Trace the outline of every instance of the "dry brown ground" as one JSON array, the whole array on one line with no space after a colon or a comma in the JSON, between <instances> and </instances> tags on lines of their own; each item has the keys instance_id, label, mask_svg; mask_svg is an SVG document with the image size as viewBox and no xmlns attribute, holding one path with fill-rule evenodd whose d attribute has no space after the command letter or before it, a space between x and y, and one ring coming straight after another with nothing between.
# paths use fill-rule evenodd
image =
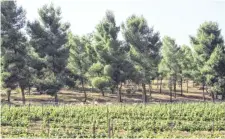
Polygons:
<instances>
[{"instance_id":1,"label":"dry brown ground","mask_svg":"<svg viewBox=\"0 0 225 139\"><path fill-rule=\"evenodd\" d=\"M198 86L193 87L191 80L189 83L189 91L187 94L186 89L186 83L183 84L183 96L180 95L180 86L177 85L177 98L173 97L173 101L175 102L180 101L203 101L202 94L202 90L199 90L200 87ZM58 93L59 103L66 103L75 104L82 103L84 99L84 94L74 90L72 90L63 89ZM104 97L98 92L93 92L87 91L87 104L106 103L117 103L117 95L106 92ZM157 89L157 84L155 80L152 86L152 96L150 99L149 94L150 93L147 93L149 100L149 102L169 102L170 98L169 93L169 91L165 84L162 88L162 92L160 95L159 90L159 85ZM50 103L54 102L54 97L44 94L40 95L40 94L31 93L31 95L26 94L26 104L30 103L37 104L46 103ZM123 103L141 103L142 101L142 94L141 90L133 94L127 94L125 90L128 88L124 87L123 86L122 95ZM21 104L21 93L13 91L11 97L11 103L16 104ZM7 102L7 97L4 91L1 91L1 100L2 104ZM211 96L205 92L205 96L207 101L211 101ZM148 85L146 89L148 90Z\"/></svg>"}]
</instances>

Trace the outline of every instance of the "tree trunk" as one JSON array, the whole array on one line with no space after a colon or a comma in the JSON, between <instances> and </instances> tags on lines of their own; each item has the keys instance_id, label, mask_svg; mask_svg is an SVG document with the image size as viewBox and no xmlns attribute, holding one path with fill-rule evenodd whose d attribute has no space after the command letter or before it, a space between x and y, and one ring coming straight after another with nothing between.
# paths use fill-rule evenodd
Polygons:
<instances>
[{"instance_id":1,"label":"tree trunk","mask_svg":"<svg viewBox=\"0 0 225 139\"><path fill-rule=\"evenodd\" d=\"M84 93L84 101L85 103L87 99L87 95L84 87L83 77L81 80L82 86L82 90Z\"/></svg>"},{"instance_id":2,"label":"tree trunk","mask_svg":"<svg viewBox=\"0 0 225 139\"><path fill-rule=\"evenodd\" d=\"M158 76L157 78L157 90L158 88Z\"/></svg>"},{"instance_id":3,"label":"tree trunk","mask_svg":"<svg viewBox=\"0 0 225 139\"><path fill-rule=\"evenodd\" d=\"M202 86L203 86L203 93L202 91L203 95L203 99L205 102L205 91L204 93L205 89L204 90L205 87L204 82Z\"/></svg>"},{"instance_id":4,"label":"tree trunk","mask_svg":"<svg viewBox=\"0 0 225 139\"><path fill-rule=\"evenodd\" d=\"M143 103L146 103L147 102L146 89L145 85L146 84L142 83L142 87L143 97Z\"/></svg>"},{"instance_id":5,"label":"tree trunk","mask_svg":"<svg viewBox=\"0 0 225 139\"><path fill-rule=\"evenodd\" d=\"M58 104L58 96L56 92L55 97L55 104Z\"/></svg>"},{"instance_id":6,"label":"tree trunk","mask_svg":"<svg viewBox=\"0 0 225 139\"><path fill-rule=\"evenodd\" d=\"M192 82L193 84L193 88L194 86L194 81Z\"/></svg>"},{"instance_id":7,"label":"tree trunk","mask_svg":"<svg viewBox=\"0 0 225 139\"><path fill-rule=\"evenodd\" d=\"M122 102L121 94L122 82L120 83L120 87L117 86L118 92L117 90L118 96L118 102Z\"/></svg>"},{"instance_id":8,"label":"tree trunk","mask_svg":"<svg viewBox=\"0 0 225 139\"><path fill-rule=\"evenodd\" d=\"M151 99L151 92L152 94L151 89L151 83L149 83L149 94Z\"/></svg>"},{"instance_id":9,"label":"tree trunk","mask_svg":"<svg viewBox=\"0 0 225 139\"><path fill-rule=\"evenodd\" d=\"M188 92L188 79L187 81L187 94Z\"/></svg>"},{"instance_id":10,"label":"tree trunk","mask_svg":"<svg viewBox=\"0 0 225 139\"><path fill-rule=\"evenodd\" d=\"M8 102L10 102L11 90L10 88L8 91L7 89L7 94Z\"/></svg>"},{"instance_id":11,"label":"tree trunk","mask_svg":"<svg viewBox=\"0 0 225 139\"><path fill-rule=\"evenodd\" d=\"M100 89L100 90L102 94L102 96L104 96L104 92L103 89Z\"/></svg>"},{"instance_id":12,"label":"tree trunk","mask_svg":"<svg viewBox=\"0 0 225 139\"><path fill-rule=\"evenodd\" d=\"M172 102L172 88L170 87L169 91L170 89L170 102Z\"/></svg>"},{"instance_id":13,"label":"tree trunk","mask_svg":"<svg viewBox=\"0 0 225 139\"><path fill-rule=\"evenodd\" d=\"M183 92L182 88L183 80L181 76L181 96L183 96Z\"/></svg>"},{"instance_id":14,"label":"tree trunk","mask_svg":"<svg viewBox=\"0 0 225 139\"><path fill-rule=\"evenodd\" d=\"M160 80L160 95L162 92L162 77Z\"/></svg>"},{"instance_id":15,"label":"tree trunk","mask_svg":"<svg viewBox=\"0 0 225 139\"><path fill-rule=\"evenodd\" d=\"M168 81L169 92L170 96L170 102L172 102L172 93L173 81L171 76Z\"/></svg>"},{"instance_id":16,"label":"tree trunk","mask_svg":"<svg viewBox=\"0 0 225 139\"><path fill-rule=\"evenodd\" d=\"M28 91L28 92L30 96L31 87L29 84Z\"/></svg>"},{"instance_id":17,"label":"tree trunk","mask_svg":"<svg viewBox=\"0 0 225 139\"><path fill-rule=\"evenodd\" d=\"M174 81L174 96L176 99L176 78Z\"/></svg>"},{"instance_id":18,"label":"tree trunk","mask_svg":"<svg viewBox=\"0 0 225 139\"><path fill-rule=\"evenodd\" d=\"M21 87L20 86L22 95L22 101L24 105L25 103L25 94L24 89L25 88Z\"/></svg>"},{"instance_id":19,"label":"tree trunk","mask_svg":"<svg viewBox=\"0 0 225 139\"><path fill-rule=\"evenodd\" d=\"M211 90L212 99L213 103L214 101L215 103L214 94Z\"/></svg>"}]
</instances>

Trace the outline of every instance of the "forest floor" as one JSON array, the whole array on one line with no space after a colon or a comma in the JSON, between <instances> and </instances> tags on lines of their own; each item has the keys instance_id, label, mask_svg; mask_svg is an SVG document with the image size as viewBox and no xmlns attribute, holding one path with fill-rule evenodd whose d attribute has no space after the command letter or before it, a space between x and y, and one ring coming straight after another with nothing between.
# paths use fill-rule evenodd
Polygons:
<instances>
[{"instance_id":1,"label":"forest floor","mask_svg":"<svg viewBox=\"0 0 225 139\"><path fill-rule=\"evenodd\" d=\"M181 97L181 89L179 85L176 86L176 99L174 95L173 96L173 102L188 102L186 101L196 102L203 101L202 92L202 90L200 86L194 86L193 88L193 84L191 80L189 83L188 89L188 93L186 92L187 88L187 86L185 82L183 85L183 94ZM162 89L162 93L159 93L160 89L159 84L157 88L157 81L154 81L152 85L152 92L151 99L148 90L148 85L146 85L147 94L148 98L148 102L154 103L159 102L168 102L170 101L170 97L169 90L165 82L167 81L163 81ZM84 97L84 93L81 92L77 90L65 89L63 89L58 93L59 103L68 104L83 104ZM117 100L117 96L116 92L113 94L108 91L105 92L105 96L103 96L97 91L86 91L87 93L87 99L86 104L91 104L118 103ZM40 94L34 91L31 91L30 96L27 92L26 95L26 104L34 104L53 103L55 98L51 96L46 94ZM139 90L134 93L129 93L131 94L126 93L126 89L130 88L132 88L128 86L122 88L122 97L123 103L141 103L142 101L142 97L141 86L139 86ZM18 89L13 91L12 90L11 99L11 104L22 104L21 94ZM7 97L5 91L1 90L1 102L3 103L7 103ZM210 94L206 93L205 94L206 101L211 101L211 97Z\"/></svg>"}]
</instances>

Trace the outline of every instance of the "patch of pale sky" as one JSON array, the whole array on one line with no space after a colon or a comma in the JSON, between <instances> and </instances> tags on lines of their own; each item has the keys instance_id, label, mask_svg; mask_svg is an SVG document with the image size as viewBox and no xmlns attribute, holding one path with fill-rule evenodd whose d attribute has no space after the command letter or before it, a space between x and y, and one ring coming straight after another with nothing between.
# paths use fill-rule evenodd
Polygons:
<instances>
[{"instance_id":1,"label":"patch of pale sky","mask_svg":"<svg viewBox=\"0 0 225 139\"><path fill-rule=\"evenodd\" d=\"M18 0L18 4L22 6L27 12L27 16L28 20L38 19L38 15L37 10L43 6L41 5L47 4L54 3L55 6L61 6L63 21L69 22L71 25L71 29L73 33L79 35L83 35L91 32L95 30L95 26L100 22L104 15L106 10L111 10L114 12L117 24L118 26L127 19L130 15L134 14L139 15L143 15L147 19L149 26L153 26L155 30L160 32L161 37L167 35L173 37L179 45L185 44L189 45L189 35L195 35L196 32L199 25L205 21L214 21L218 22L220 27L222 30L222 35L225 35L225 20L224 16L225 12L225 0ZM118 38L122 39L122 35L120 33Z\"/></svg>"}]
</instances>

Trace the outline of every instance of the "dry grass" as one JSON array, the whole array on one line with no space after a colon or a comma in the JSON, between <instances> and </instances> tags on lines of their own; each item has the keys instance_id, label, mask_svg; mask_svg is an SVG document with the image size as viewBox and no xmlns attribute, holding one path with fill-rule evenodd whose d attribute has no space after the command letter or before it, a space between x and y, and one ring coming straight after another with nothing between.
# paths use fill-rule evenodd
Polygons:
<instances>
[{"instance_id":1,"label":"dry grass","mask_svg":"<svg viewBox=\"0 0 225 139\"><path fill-rule=\"evenodd\" d=\"M191 80L189 83L188 94L186 91L186 83L183 84L183 96L181 96L180 90L180 86L177 85L177 92L176 99L173 95L173 101L203 101L202 96L202 90L199 90L199 86L197 86L193 87ZM69 103L73 104L82 103L84 99L84 94L74 90L69 90L63 89L59 92L58 99L59 97L59 102L64 103ZM108 92L107 93L106 92L104 97L98 92L93 92L87 91L87 104L98 103L117 103L117 94L112 94ZM167 102L170 100L169 91L166 85L162 86L162 92L160 95L159 90L159 85L157 88L157 83L158 82L154 81L152 87L152 95L150 99L149 92L147 94L150 102ZM32 103L37 104L53 102L54 101L54 97L44 94L41 95L36 93L31 93L30 95L26 94L26 102L28 103ZM130 94L124 93L126 92L125 90L130 87L123 87L122 92L122 98L124 103L138 103L142 102L142 92L140 91ZM16 104L20 104L22 103L21 98L21 93L14 91L13 90L11 97L11 103ZM7 102L7 97L3 90L1 93L1 99L2 103ZM208 95L210 94L205 93L206 100L210 101L211 99L212 98ZM148 91L148 85L147 84L146 89ZM163 83L166 84L166 81L163 81ZM139 89L141 89L141 86L139 86Z\"/></svg>"}]
</instances>

